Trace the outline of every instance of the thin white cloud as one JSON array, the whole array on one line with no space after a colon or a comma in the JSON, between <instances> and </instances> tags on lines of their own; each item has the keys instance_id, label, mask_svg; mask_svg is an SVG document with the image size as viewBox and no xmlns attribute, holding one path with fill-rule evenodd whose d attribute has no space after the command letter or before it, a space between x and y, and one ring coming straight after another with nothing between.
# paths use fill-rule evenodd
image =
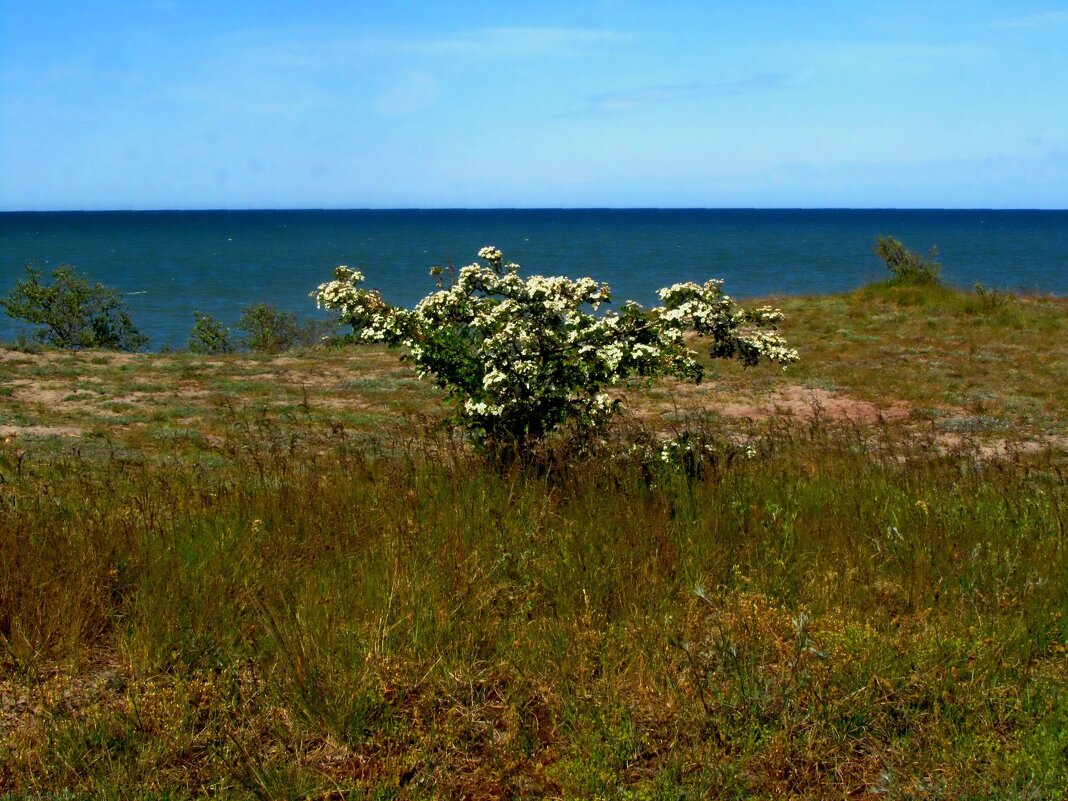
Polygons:
<instances>
[{"instance_id":1,"label":"thin white cloud","mask_svg":"<svg viewBox=\"0 0 1068 801\"><path fill-rule=\"evenodd\" d=\"M525 27L485 28L432 37L395 37L342 30L325 30L318 27L299 26L293 27L246 30L226 37L221 43L222 50L238 54L243 58L262 60L292 68L327 68L361 59L394 56L413 58L461 60L512 59L579 55L593 47L629 41L633 36L613 30L585 28Z\"/></svg>"},{"instance_id":2,"label":"thin white cloud","mask_svg":"<svg viewBox=\"0 0 1068 801\"><path fill-rule=\"evenodd\" d=\"M224 35L205 45L194 70L171 91L221 100L215 106L251 109L260 106L273 115L288 97L313 98L316 106L341 105L360 108L384 115L414 114L434 104L445 86L445 66L485 69L487 62L522 59L562 59L583 54L597 47L628 40L630 36L603 29L536 27L482 28L444 35L400 37L348 29L329 30L318 26L282 26L251 29Z\"/></svg>"},{"instance_id":3,"label":"thin white cloud","mask_svg":"<svg viewBox=\"0 0 1068 801\"><path fill-rule=\"evenodd\" d=\"M404 73L374 101L373 108L377 113L385 115L398 115L415 113L429 107L438 96L438 83L432 75L421 71L410 70Z\"/></svg>"},{"instance_id":4,"label":"thin white cloud","mask_svg":"<svg viewBox=\"0 0 1068 801\"><path fill-rule=\"evenodd\" d=\"M625 112L656 104L684 101L705 100L728 96L745 95L779 89L789 84L786 76L778 73L759 73L728 81L665 85L654 85L625 90L600 93L586 97L581 111L606 112Z\"/></svg>"},{"instance_id":5,"label":"thin white cloud","mask_svg":"<svg viewBox=\"0 0 1068 801\"><path fill-rule=\"evenodd\" d=\"M991 49L985 45L969 43L952 43L929 45L893 42L867 44L813 45L802 46L798 51L812 68L824 72L842 72L855 75L911 74L981 61L990 55Z\"/></svg>"},{"instance_id":6,"label":"thin white cloud","mask_svg":"<svg viewBox=\"0 0 1068 801\"><path fill-rule=\"evenodd\" d=\"M991 23L992 28L1022 29L1057 26L1068 24L1068 10L1049 10L1051 11L1038 12L1014 18L998 20Z\"/></svg>"},{"instance_id":7,"label":"thin white cloud","mask_svg":"<svg viewBox=\"0 0 1068 801\"><path fill-rule=\"evenodd\" d=\"M498 58L503 57L523 58L581 53L588 47L631 39L630 35L610 30L579 28L537 27L503 27L469 31L459 35L442 38L408 40L395 43L398 49L411 53Z\"/></svg>"}]
</instances>

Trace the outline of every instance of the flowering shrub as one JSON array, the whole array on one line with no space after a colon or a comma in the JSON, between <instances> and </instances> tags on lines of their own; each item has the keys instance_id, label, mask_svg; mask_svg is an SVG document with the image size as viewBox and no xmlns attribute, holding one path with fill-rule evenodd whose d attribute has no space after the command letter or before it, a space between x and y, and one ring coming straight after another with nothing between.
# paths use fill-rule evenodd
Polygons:
<instances>
[{"instance_id":1,"label":"flowering shrub","mask_svg":"<svg viewBox=\"0 0 1068 801\"><path fill-rule=\"evenodd\" d=\"M363 274L343 266L335 270L335 278L312 293L319 306L339 311L342 323L351 325L356 340L406 346L422 378L429 376L457 402L457 421L491 450L524 453L531 445L565 424L584 437L601 429L618 409L621 401L606 392L628 378L671 375L699 382L702 372L683 336L688 329L712 338L712 356L737 356L750 365L764 358L786 364L796 358L773 330L781 315L772 309L741 310L722 291L720 282L676 285L659 293L665 306L646 311L629 300L618 310L595 315L598 306L611 300L610 288L591 279L542 276L520 277L518 264L506 263L500 250L489 246L478 251L481 261L461 268L447 287L443 284L409 311L386 304L375 290L362 289Z\"/></svg>"},{"instance_id":2,"label":"flowering shrub","mask_svg":"<svg viewBox=\"0 0 1068 801\"><path fill-rule=\"evenodd\" d=\"M691 331L711 338L710 355L716 358L728 358L737 357L747 365L756 365L762 360L769 360L786 365L798 359L797 351L788 347L775 328L784 316L781 311L768 306L751 309L740 308L722 290L723 280L713 279L702 285L690 282L677 284L657 292L665 307L652 310L659 314L662 325Z\"/></svg>"}]
</instances>

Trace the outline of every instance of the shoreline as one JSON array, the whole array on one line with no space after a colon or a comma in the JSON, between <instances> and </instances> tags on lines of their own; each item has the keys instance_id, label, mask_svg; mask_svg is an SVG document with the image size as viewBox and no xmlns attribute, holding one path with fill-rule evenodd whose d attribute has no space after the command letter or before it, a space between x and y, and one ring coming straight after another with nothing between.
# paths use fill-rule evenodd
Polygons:
<instances>
[{"instance_id":1,"label":"shoreline","mask_svg":"<svg viewBox=\"0 0 1068 801\"><path fill-rule=\"evenodd\" d=\"M739 296L727 293L743 306L773 305L828 302L883 288L890 288L887 281L874 281L836 292L784 293L775 293L750 296ZM978 284L986 292L990 292L1009 301L1061 303L1068 304L1068 293L1060 294L1035 288L1023 288L1008 290ZM7 335L0 338L0 350L20 350L15 340L18 335L29 336L30 327L4 316L0 316L0 324L7 323ZM301 324L325 325L332 319L327 313L304 306L291 308L275 307L279 312L295 314ZM193 328L194 322L192 318L180 344L165 343L156 347L150 339L148 348L139 353L162 355L188 353L188 336ZM944 281L940 286L941 290L968 298L976 299L976 284L964 286ZM602 305L601 311L617 310L625 300L614 300ZM232 319L219 319L220 323L232 329L237 321L237 315L232 315ZM27 343L29 351L44 347L30 338ZM126 293L126 297L144 295L144 292ZM427 291L433 288L428 283Z\"/></svg>"}]
</instances>

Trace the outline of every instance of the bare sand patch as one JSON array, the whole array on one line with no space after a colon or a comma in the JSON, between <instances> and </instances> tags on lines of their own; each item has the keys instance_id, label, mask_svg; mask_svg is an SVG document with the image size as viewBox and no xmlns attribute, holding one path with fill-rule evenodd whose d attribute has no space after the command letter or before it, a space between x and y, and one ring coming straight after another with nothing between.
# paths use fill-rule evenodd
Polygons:
<instances>
[{"instance_id":1,"label":"bare sand patch","mask_svg":"<svg viewBox=\"0 0 1068 801\"><path fill-rule=\"evenodd\" d=\"M314 399L314 405L319 408L340 411L363 411L377 408L357 394L353 394L345 397L329 396L319 396Z\"/></svg>"},{"instance_id":2,"label":"bare sand patch","mask_svg":"<svg viewBox=\"0 0 1068 801\"><path fill-rule=\"evenodd\" d=\"M77 359L90 363L93 359L105 361L96 366L104 366L116 364L127 364L150 359L157 362L165 358L159 354L147 353L134 353L122 351L80 350L69 350L54 348L44 348L40 350L19 350L0 347L0 362L20 362L38 364L47 364L55 361Z\"/></svg>"},{"instance_id":3,"label":"bare sand patch","mask_svg":"<svg viewBox=\"0 0 1068 801\"><path fill-rule=\"evenodd\" d=\"M909 405L898 400L885 405L880 405L823 389L792 385L777 390L766 397L745 401L728 402L714 408L720 414L730 417L763 420L773 416L780 415L809 419L824 417L834 420L858 423L873 423L899 421L907 418L910 411Z\"/></svg>"},{"instance_id":4,"label":"bare sand patch","mask_svg":"<svg viewBox=\"0 0 1068 801\"><path fill-rule=\"evenodd\" d=\"M59 386L32 381L21 381L19 382L11 382L12 397L17 401L35 404L42 404L53 407L63 403L72 403L64 400L75 392L71 387L60 384ZM90 399L87 394L85 400Z\"/></svg>"},{"instance_id":5,"label":"bare sand patch","mask_svg":"<svg viewBox=\"0 0 1068 801\"><path fill-rule=\"evenodd\" d=\"M32 353L23 351L4 349L0 349L0 363L4 362L8 362L16 364L38 364L45 361L45 354L41 353Z\"/></svg>"},{"instance_id":6,"label":"bare sand patch","mask_svg":"<svg viewBox=\"0 0 1068 801\"><path fill-rule=\"evenodd\" d=\"M84 433L83 429L70 426L36 426L0 425L0 437L6 438L22 436L32 436L43 437L48 436L71 437L79 437Z\"/></svg>"},{"instance_id":7,"label":"bare sand patch","mask_svg":"<svg viewBox=\"0 0 1068 801\"><path fill-rule=\"evenodd\" d=\"M664 414L674 412L702 412L718 414L728 418L761 421L780 416L809 420L819 417L840 422L863 423L893 422L907 419L911 406L901 401L878 404L824 389L792 385L781 387L764 394L719 392L713 389L680 383L663 387L669 392L668 398L633 395L633 407L641 414Z\"/></svg>"},{"instance_id":8,"label":"bare sand patch","mask_svg":"<svg viewBox=\"0 0 1068 801\"><path fill-rule=\"evenodd\" d=\"M943 433L934 438L935 447L943 451L957 451L974 452L979 459L990 461L1008 459L1018 456L1045 452L1049 449L1068 451L1068 436L1053 435L1036 439L1008 439L1002 438L977 440L968 436L954 433Z\"/></svg>"},{"instance_id":9,"label":"bare sand patch","mask_svg":"<svg viewBox=\"0 0 1068 801\"><path fill-rule=\"evenodd\" d=\"M232 380L237 381L260 382L271 382L280 383L296 387L304 386L309 387L335 387L346 373L341 370L334 371L326 370L320 368L313 371L298 371L294 370L272 373L263 373L235 376Z\"/></svg>"}]
</instances>

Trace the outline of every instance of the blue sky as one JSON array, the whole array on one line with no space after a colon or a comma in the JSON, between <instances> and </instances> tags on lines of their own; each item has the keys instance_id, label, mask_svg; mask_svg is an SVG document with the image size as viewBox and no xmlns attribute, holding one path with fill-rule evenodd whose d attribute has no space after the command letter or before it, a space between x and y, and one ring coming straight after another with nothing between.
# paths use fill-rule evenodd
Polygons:
<instances>
[{"instance_id":1,"label":"blue sky","mask_svg":"<svg viewBox=\"0 0 1068 801\"><path fill-rule=\"evenodd\" d=\"M0 0L0 209L519 207L1068 207L1068 2L873 2L818 0L782 2L631 2L627 0L548 2L325 2L144 0L140 2Z\"/></svg>"}]
</instances>

